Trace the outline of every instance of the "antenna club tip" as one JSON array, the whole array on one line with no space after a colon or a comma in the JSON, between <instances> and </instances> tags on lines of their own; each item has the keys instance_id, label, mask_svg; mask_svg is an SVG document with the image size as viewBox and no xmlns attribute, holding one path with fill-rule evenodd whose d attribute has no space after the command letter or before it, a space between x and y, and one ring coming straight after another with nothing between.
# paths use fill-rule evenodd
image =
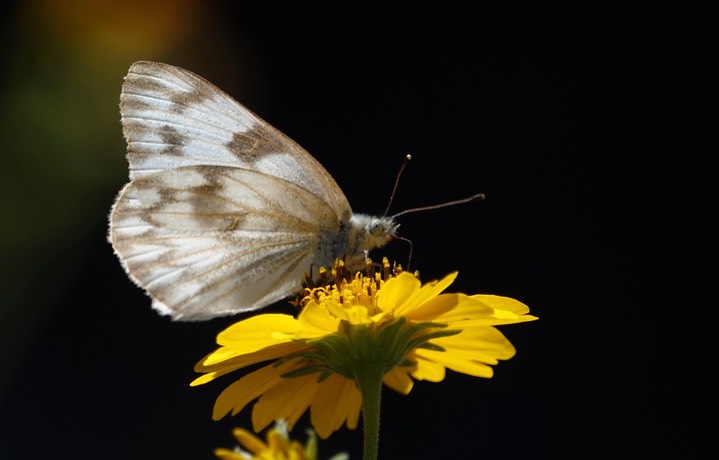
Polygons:
<instances>
[{"instance_id":1,"label":"antenna club tip","mask_svg":"<svg viewBox=\"0 0 719 460\"><path fill-rule=\"evenodd\" d=\"M475 199L479 201L484 201L486 199L486 195L483 193L479 193L475 195Z\"/></svg>"},{"instance_id":2,"label":"antenna club tip","mask_svg":"<svg viewBox=\"0 0 719 460\"><path fill-rule=\"evenodd\" d=\"M412 158L411 154L407 154L405 158L406 158L407 161L410 161Z\"/></svg>"}]
</instances>

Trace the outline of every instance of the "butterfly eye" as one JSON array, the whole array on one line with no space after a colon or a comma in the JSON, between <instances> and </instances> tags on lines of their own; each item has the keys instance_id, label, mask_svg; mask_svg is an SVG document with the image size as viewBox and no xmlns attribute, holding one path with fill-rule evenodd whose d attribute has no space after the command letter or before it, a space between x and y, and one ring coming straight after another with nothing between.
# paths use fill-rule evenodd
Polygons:
<instances>
[{"instance_id":1,"label":"butterfly eye","mask_svg":"<svg viewBox=\"0 0 719 460\"><path fill-rule=\"evenodd\" d=\"M370 223L368 227L369 232L371 235L376 237L381 235L385 232L385 228L381 220L379 219L373 219Z\"/></svg>"}]
</instances>

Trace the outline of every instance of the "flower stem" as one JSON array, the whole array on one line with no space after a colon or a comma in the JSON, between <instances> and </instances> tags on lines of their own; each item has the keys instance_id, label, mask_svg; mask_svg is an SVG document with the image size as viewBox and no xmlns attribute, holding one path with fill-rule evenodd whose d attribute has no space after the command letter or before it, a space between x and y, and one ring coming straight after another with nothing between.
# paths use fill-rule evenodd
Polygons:
<instances>
[{"instance_id":1,"label":"flower stem","mask_svg":"<svg viewBox=\"0 0 719 460\"><path fill-rule=\"evenodd\" d=\"M363 417L364 438L363 453L363 460L376 460L378 456L380 413L382 382L385 369L381 366L365 366L361 375L356 375L356 380L362 395L363 403L362 409Z\"/></svg>"}]
</instances>

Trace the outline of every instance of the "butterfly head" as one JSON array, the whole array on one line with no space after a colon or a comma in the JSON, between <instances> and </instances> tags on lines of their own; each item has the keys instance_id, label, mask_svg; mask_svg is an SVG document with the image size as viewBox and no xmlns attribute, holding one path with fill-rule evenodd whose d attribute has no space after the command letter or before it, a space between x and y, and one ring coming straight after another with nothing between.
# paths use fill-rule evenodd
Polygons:
<instances>
[{"instance_id":1,"label":"butterfly head","mask_svg":"<svg viewBox=\"0 0 719 460\"><path fill-rule=\"evenodd\" d=\"M367 251L384 246L391 240L395 238L399 224L391 217L381 217L362 214L354 214L350 221L350 233L348 253L356 253L362 251Z\"/></svg>"}]
</instances>

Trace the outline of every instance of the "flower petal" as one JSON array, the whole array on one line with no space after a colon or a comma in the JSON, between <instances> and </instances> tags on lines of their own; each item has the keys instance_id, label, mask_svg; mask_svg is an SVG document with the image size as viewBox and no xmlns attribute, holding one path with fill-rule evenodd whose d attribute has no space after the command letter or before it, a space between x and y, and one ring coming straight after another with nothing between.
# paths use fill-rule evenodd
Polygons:
<instances>
[{"instance_id":1,"label":"flower petal","mask_svg":"<svg viewBox=\"0 0 719 460\"><path fill-rule=\"evenodd\" d=\"M460 358L454 355L442 356L438 356L441 352L429 350L422 350L422 352L418 353L418 357L433 361L441 362L441 364L454 371L477 377L491 378L493 375L493 368L489 365L479 362Z\"/></svg>"},{"instance_id":2,"label":"flower petal","mask_svg":"<svg viewBox=\"0 0 719 460\"><path fill-rule=\"evenodd\" d=\"M244 460L247 458L241 456L237 453L235 451L223 448L218 448L214 450L214 455L221 460Z\"/></svg>"},{"instance_id":3,"label":"flower petal","mask_svg":"<svg viewBox=\"0 0 719 460\"><path fill-rule=\"evenodd\" d=\"M301 327L296 319L289 315L283 314L261 314L238 322L228 327L217 336L217 344L241 349L243 353L249 353L279 343L291 342L293 334Z\"/></svg>"},{"instance_id":4,"label":"flower petal","mask_svg":"<svg viewBox=\"0 0 719 460\"><path fill-rule=\"evenodd\" d=\"M318 374L310 374L304 376L289 378L279 378L271 388L265 391L253 407L252 415L253 429L259 431L278 419L286 419L289 431L307 409L318 388Z\"/></svg>"},{"instance_id":5,"label":"flower petal","mask_svg":"<svg viewBox=\"0 0 719 460\"><path fill-rule=\"evenodd\" d=\"M237 369L253 364L264 361L273 360L300 351L307 346L297 342L291 342L270 346L253 352L243 353L242 347L223 347L210 354L203 360L197 364L195 370L199 372L210 370L216 371L221 368L230 367Z\"/></svg>"},{"instance_id":6,"label":"flower petal","mask_svg":"<svg viewBox=\"0 0 719 460\"><path fill-rule=\"evenodd\" d=\"M351 324L356 325L364 324L368 324L372 322L369 317L367 307L360 305L352 305L343 308L343 318Z\"/></svg>"},{"instance_id":7,"label":"flower petal","mask_svg":"<svg viewBox=\"0 0 719 460\"><path fill-rule=\"evenodd\" d=\"M525 321L531 321L539 318L529 315L529 307L518 300L512 298L495 295L483 294L476 294L469 297L477 300L498 311L506 312L510 312L516 315L523 315L531 319Z\"/></svg>"},{"instance_id":8,"label":"flower petal","mask_svg":"<svg viewBox=\"0 0 719 460\"><path fill-rule=\"evenodd\" d=\"M440 323L443 323L453 327L464 328L480 326L487 326L520 323L539 319L534 316L514 313L518 311L528 310L527 306L512 298L489 295L482 295L468 296L464 294L454 294L458 297L455 307L434 317L430 320ZM509 309L499 309L500 305ZM444 295L436 299L441 299Z\"/></svg>"},{"instance_id":9,"label":"flower petal","mask_svg":"<svg viewBox=\"0 0 719 460\"><path fill-rule=\"evenodd\" d=\"M208 382L228 373L260 362L278 359L278 358L298 353L308 348L306 344L293 342L293 343L282 344L252 353L243 355L237 352L232 352L232 347L223 347L210 354L195 366L195 371L208 373L192 381L190 386L197 386Z\"/></svg>"},{"instance_id":10,"label":"flower petal","mask_svg":"<svg viewBox=\"0 0 719 460\"><path fill-rule=\"evenodd\" d=\"M218 397L214 406L212 419L218 420L231 412L233 416L240 411L250 402L283 380L280 376L285 373L295 370L303 366L299 361L287 361L277 365L270 365L266 366L246 375L226 388Z\"/></svg>"},{"instance_id":11,"label":"flower petal","mask_svg":"<svg viewBox=\"0 0 719 460\"><path fill-rule=\"evenodd\" d=\"M414 371L415 367L395 367L385 374L383 378L383 383L393 390L401 394L405 395L409 394L413 387L414 381L410 378L409 374Z\"/></svg>"},{"instance_id":12,"label":"flower petal","mask_svg":"<svg viewBox=\"0 0 719 460\"><path fill-rule=\"evenodd\" d=\"M361 409L362 400L361 395L354 381L332 373L327 379L320 383L320 387L312 402L311 409L311 422L318 435L324 440L328 437L345 423L349 429L356 429Z\"/></svg>"},{"instance_id":13,"label":"flower petal","mask_svg":"<svg viewBox=\"0 0 719 460\"><path fill-rule=\"evenodd\" d=\"M489 364L497 364L497 360L507 360L511 358L515 355L516 351L514 347L508 339L495 327L474 327L465 329L458 334L451 336L434 339L432 342L444 348L447 355L455 354L468 357L469 359L480 360ZM491 356L486 361L484 356Z\"/></svg>"},{"instance_id":14,"label":"flower petal","mask_svg":"<svg viewBox=\"0 0 719 460\"><path fill-rule=\"evenodd\" d=\"M445 366L436 362L424 359L419 355L415 355L416 367L412 372L412 377L418 380L426 380L432 382L441 382L446 376Z\"/></svg>"},{"instance_id":15,"label":"flower petal","mask_svg":"<svg viewBox=\"0 0 719 460\"><path fill-rule=\"evenodd\" d=\"M424 303L437 296L447 288L456 278L458 273L454 272L449 274L440 280L433 281L426 283L413 293L411 297L406 300L403 304L398 306L395 310L395 315L405 315L423 305Z\"/></svg>"},{"instance_id":16,"label":"flower petal","mask_svg":"<svg viewBox=\"0 0 719 460\"><path fill-rule=\"evenodd\" d=\"M271 428L266 435L268 444L270 451L273 455L273 458L277 458L286 459L290 451L290 441L281 433ZM270 454L269 452L264 455Z\"/></svg>"},{"instance_id":17,"label":"flower petal","mask_svg":"<svg viewBox=\"0 0 719 460\"><path fill-rule=\"evenodd\" d=\"M528 306L521 302L513 298L494 295L489 295L478 294L470 296L474 299L476 299L484 303L495 310L500 310L509 311L517 315L523 315L529 313L530 310Z\"/></svg>"},{"instance_id":18,"label":"flower petal","mask_svg":"<svg viewBox=\"0 0 719 460\"><path fill-rule=\"evenodd\" d=\"M516 351L514 347L501 332L492 327L476 327L467 329L456 335L434 339L431 342L441 347L446 351L439 351L421 348L414 350L417 357L442 365L454 371L480 377L490 377L494 374L490 365L498 364L498 360L504 360L512 358Z\"/></svg>"},{"instance_id":19,"label":"flower petal","mask_svg":"<svg viewBox=\"0 0 719 460\"><path fill-rule=\"evenodd\" d=\"M264 443L261 439L257 437L252 433L248 431L241 428L235 428L233 431L233 435L238 442L240 444L248 451L256 455L259 454L268 449L268 445Z\"/></svg>"},{"instance_id":20,"label":"flower petal","mask_svg":"<svg viewBox=\"0 0 719 460\"><path fill-rule=\"evenodd\" d=\"M332 333L336 331L341 320L330 314L327 308L322 307L316 301L310 301L303 309L298 316L297 320L301 327L296 333L294 339L312 339Z\"/></svg>"},{"instance_id":21,"label":"flower petal","mask_svg":"<svg viewBox=\"0 0 719 460\"><path fill-rule=\"evenodd\" d=\"M429 299L416 307L415 309L407 311L404 315L408 320L419 322L445 322L437 318L443 318L444 315L454 313L454 311L462 302L463 297L468 297L462 294L443 294Z\"/></svg>"},{"instance_id":22,"label":"flower petal","mask_svg":"<svg viewBox=\"0 0 719 460\"><path fill-rule=\"evenodd\" d=\"M405 302L412 297L415 293L419 291L421 284L417 278L409 273L403 272L397 276L386 281L377 294L377 305L382 309L386 311L396 310L402 307Z\"/></svg>"}]
</instances>

